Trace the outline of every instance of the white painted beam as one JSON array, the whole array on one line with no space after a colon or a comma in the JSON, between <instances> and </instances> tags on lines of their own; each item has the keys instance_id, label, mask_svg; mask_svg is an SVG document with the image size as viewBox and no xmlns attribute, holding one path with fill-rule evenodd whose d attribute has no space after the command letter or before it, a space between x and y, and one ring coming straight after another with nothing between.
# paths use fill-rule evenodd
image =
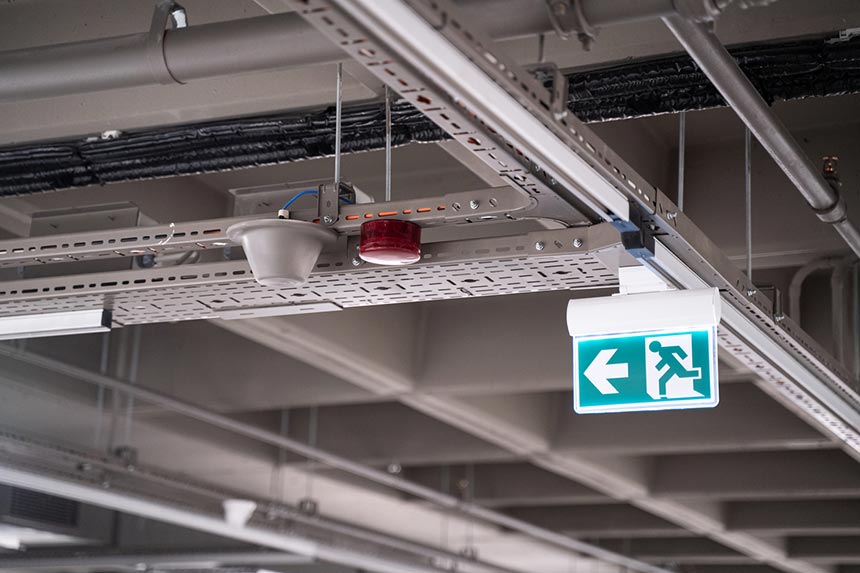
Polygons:
<instances>
[{"instance_id":1,"label":"white painted beam","mask_svg":"<svg viewBox=\"0 0 860 573\"><path fill-rule=\"evenodd\" d=\"M860 536L820 537L798 537L788 538L789 555L807 560L823 563L860 565Z\"/></svg>"},{"instance_id":2,"label":"white painted beam","mask_svg":"<svg viewBox=\"0 0 860 573\"><path fill-rule=\"evenodd\" d=\"M683 538L677 539L661 538L643 539L613 540L601 543L604 547L625 548L630 553L650 562L672 563L728 565L735 564L751 564L752 560L747 556L708 539L700 538Z\"/></svg>"},{"instance_id":3,"label":"white painted beam","mask_svg":"<svg viewBox=\"0 0 860 573\"><path fill-rule=\"evenodd\" d=\"M735 499L763 498L782 499L789 497L860 497L860 464L840 450L802 451L679 455L659 457L656 463L652 491L656 496L678 498Z\"/></svg>"},{"instance_id":4,"label":"white painted beam","mask_svg":"<svg viewBox=\"0 0 860 573\"><path fill-rule=\"evenodd\" d=\"M758 534L777 535L860 535L860 499L834 499L832 500L792 500L731 502L726 505L726 524L729 529L752 531Z\"/></svg>"},{"instance_id":5,"label":"white painted beam","mask_svg":"<svg viewBox=\"0 0 860 573\"><path fill-rule=\"evenodd\" d=\"M322 449L370 465L386 465L393 463L408 465L502 461L515 459L511 453L497 445L491 444L396 402L359 405L322 407L317 409L316 445ZM308 408L289 412L290 437L305 442L309 441L310 421Z\"/></svg>"},{"instance_id":6,"label":"white painted beam","mask_svg":"<svg viewBox=\"0 0 860 573\"><path fill-rule=\"evenodd\" d=\"M834 443L751 384L730 384L721 389L719 407L706 410L667 411L657 415L649 413L627 413L607 415L561 416L558 431L553 441L553 449L560 452L595 452L642 455L681 452L722 452L727 451L834 448Z\"/></svg>"},{"instance_id":7,"label":"white painted beam","mask_svg":"<svg viewBox=\"0 0 860 573\"><path fill-rule=\"evenodd\" d=\"M464 465L409 467L404 468L404 477L430 487L457 493L460 483L470 475L474 476L471 493L475 502L488 507L544 506L605 503L611 502L612 498L578 483L524 462L512 463L484 463L474 464L470 470Z\"/></svg>"},{"instance_id":8,"label":"white painted beam","mask_svg":"<svg viewBox=\"0 0 860 573\"><path fill-rule=\"evenodd\" d=\"M516 517L550 529L562 531L575 537L600 539L646 537L684 537L690 535L684 529L638 508L624 504L609 504L607 505L593 505L511 508L506 511Z\"/></svg>"}]
</instances>

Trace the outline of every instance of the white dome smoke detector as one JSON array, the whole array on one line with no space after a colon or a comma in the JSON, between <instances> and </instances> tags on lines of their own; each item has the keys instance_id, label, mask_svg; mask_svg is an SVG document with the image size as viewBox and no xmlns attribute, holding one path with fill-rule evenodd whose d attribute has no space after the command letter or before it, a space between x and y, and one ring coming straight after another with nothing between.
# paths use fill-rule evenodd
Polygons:
<instances>
[{"instance_id":1,"label":"white dome smoke detector","mask_svg":"<svg viewBox=\"0 0 860 573\"><path fill-rule=\"evenodd\" d=\"M261 219L236 223L227 229L227 238L243 247L256 281L265 286L276 287L294 286L305 283L313 269L320 254L325 247L333 245L337 237L336 233L318 224L304 221L285 219Z\"/></svg>"}]
</instances>

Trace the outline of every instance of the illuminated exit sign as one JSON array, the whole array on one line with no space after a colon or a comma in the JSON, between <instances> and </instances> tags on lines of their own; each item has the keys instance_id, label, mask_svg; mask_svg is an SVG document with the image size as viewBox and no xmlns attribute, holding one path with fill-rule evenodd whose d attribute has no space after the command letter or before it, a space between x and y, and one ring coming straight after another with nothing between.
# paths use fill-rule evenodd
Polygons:
<instances>
[{"instance_id":1,"label":"illuminated exit sign","mask_svg":"<svg viewBox=\"0 0 860 573\"><path fill-rule=\"evenodd\" d=\"M719 320L720 297L717 289L672 291L575 300L569 301L567 313L568 328L573 339L573 386L574 410L579 413L594 413L703 408L716 406L719 402L716 331Z\"/></svg>"}]
</instances>

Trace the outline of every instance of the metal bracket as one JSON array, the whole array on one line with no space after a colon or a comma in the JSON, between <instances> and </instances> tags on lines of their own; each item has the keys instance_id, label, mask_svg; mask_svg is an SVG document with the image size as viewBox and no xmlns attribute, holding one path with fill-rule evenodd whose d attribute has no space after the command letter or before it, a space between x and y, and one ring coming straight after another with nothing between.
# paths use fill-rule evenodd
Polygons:
<instances>
[{"instance_id":1,"label":"metal bracket","mask_svg":"<svg viewBox=\"0 0 860 573\"><path fill-rule=\"evenodd\" d=\"M597 30L588 23L582 11L581 0L546 0L548 15L553 27L560 38L567 40L574 33L585 51L590 50L591 46L596 38Z\"/></svg>"},{"instance_id":2,"label":"metal bracket","mask_svg":"<svg viewBox=\"0 0 860 573\"><path fill-rule=\"evenodd\" d=\"M525 68L544 84L548 78L551 82L550 95L550 108L555 118L560 120L568 115L569 111L569 81L566 75L553 63L543 63L525 67Z\"/></svg>"},{"instance_id":3,"label":"metal bracket","mask_svg":"<svg viewBox=\"0 0 860 573\"><path fill-rule=\"evenodd\" d=\"M713 23L721 13L722 9L717 1L713 0L673 0L674 7L680 15L690 21L702 24Z\"/></svg>"},{"instance_id":4,"label":"metal bracket","mask_svg":"<svg viewBox=\"0 0 860 573\"><path fill-rule=\"evenodd\" d=\"M187 25L185 9L173 0L160 0L155 7L146 43L146 52L149 65L153 78L161 84L166 85L183 83L173 76L167 64L164 52L164 41L165 31L170 28L171 22L174 28L181 28Z\"/></svg>"},{"instance_id":5,"label":"metal bracket","mask_svg":"<svg viewBox=\"0 0 860 573\"><path fill-rule=\"evenodd\" d=\"M837 198L836 202L828 208L819 210L814 210L819 219L824 222L830 224L835 224L840 223L846 220L848 215L845 200L841 192L841 182L838 170L838 156L825 156L822 160L822 175L836 194Z\"/></svg>"},{"instance_id":6,"label":"metal bracket","mask_svg":"<svg viewBox=\"0 0 860 573\"><path fill-rule=\"evenodd\" d=\"M621 235L622 246L634 257L638 259L649 259L653 257L655 248L654 225L649 215L645 215L639 207L635 203L631 202L630 214L629 221L618 222L614 223Z\"/></svg>"},{"instance_id":7,"label":"metal bracket","mask_svg":"<svg viewBox=\"0 0 860 573\"><path fill-rule=\"evenodd\" d=\"M343 182L326 183L319 186L318 216L321 223L326 226L332 226L339 220L339 211L340 193L342 189L352 190Z\"/></svg>"}]
</instances>

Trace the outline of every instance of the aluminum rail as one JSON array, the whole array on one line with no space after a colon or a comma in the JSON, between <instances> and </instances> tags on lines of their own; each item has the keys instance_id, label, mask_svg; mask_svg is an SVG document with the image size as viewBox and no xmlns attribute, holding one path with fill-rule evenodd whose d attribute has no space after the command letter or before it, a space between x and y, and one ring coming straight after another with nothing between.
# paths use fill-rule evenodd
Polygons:
<instances>
[{"instance_id":1,"label":"aluminum rail","mask_svg":"<svg viewBox=\"0 0 860 573\"><path fill-rule=\"evenodd\" d=\"M0 52L0 102L5 102L151 85L176 83L180 84L207 78L348 61L349 57L339 46L326 38L294 12L164 30L160 45L153 45L152 32L147 32L87 41ZM533 0L469 0L462 3L464 13L471 19L481 22L490 36L497 40L532 36L553 31L544 1ZM583 5L584 19L593 27L658 18L673 12L673 0L590 0Z\"/></svg>"},{"instance_id":2,"label":"aluminum rail","mask_svg":"<svg viewBox=\"0 0 860 573\"><path fill-rule=\"evenodd\" d=\"M220 566L239 566L251 563L255 565L272 565L285 566L313 564L313 560L307 557L290 553L271 551L210 551L206 552L200 551L152 553L87 553L79 550L62 554L53 554L41 551L33 555L33 550L28 550L24 556L0 557L0 565L4 570L21 569L74 569L86 566L104 568L133 568L144 562L151 570L174 569L178 565L186 565L189 569L204 563L214 563Z\"/></svg>"},{"instance_id":3,"label":"aluminum rail","mask_svg":"<svg viewBox=\"0 0 860 573\"><path fill-rule=\"evenodd\" d=\"M206 423L292 452L369 481L415 496L444 508L455 510L482 520L523 534L559 547L624 567L642 573L671 573L667 569L646 563L567 536L438 491L290 438L231 418L153 390L121 381L46 357L0 345L0 355L90 383L99 385ZM0 471L0 482L4 477Z\"/></svg>"},{"instance_id":4,"label":"aluminum rail","mask_svg":"<svg viewBox=\"0 0 860 573\"><path fill-rule=\"evenodd\" d=\"M815 167L786 127L773 112L713 32L703 25L693 23L679 16L672 16L662 18L667 26L725 99L804 197L819 219L833 226L856 255L860 256L860 231L849 219L843 198L824 178Z\"/></svg>"}]
</instances>

